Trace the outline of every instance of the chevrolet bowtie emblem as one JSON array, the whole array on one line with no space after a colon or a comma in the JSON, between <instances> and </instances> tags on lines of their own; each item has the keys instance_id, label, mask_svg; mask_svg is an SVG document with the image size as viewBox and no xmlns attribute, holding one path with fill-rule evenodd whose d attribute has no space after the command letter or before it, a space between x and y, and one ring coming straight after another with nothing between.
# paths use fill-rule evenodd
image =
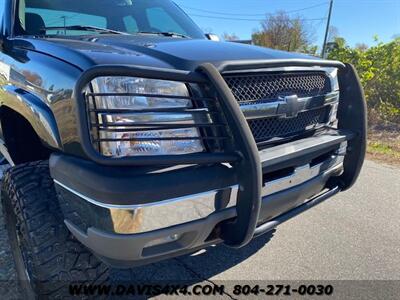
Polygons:
<instances>
[{"instance_id":1,"label":"chevrolet bowtie emblem","mask_svg":"<svg viewBox=\"0 0 400 300\"><path fill-rule=\"evenodd\" d=\"M277 113L283 117L288 118L293 118L297 117L299 113L303 110L304 110L305 103L302 101L300 101L297 95L291 95L287 96L280 96L279 99L279 103L280 101L278 108Z\"/></svg>"},{"instance_id":2,"label":"chevrolet bowtie emblem","mask_svg":"<svg viewBox=\"0 0 400 300\"><path fill-rule=\"evenodd\" d=\"M337 102L339 98L339 93L337 92L327 95L304 97L299 97L295 94L278 97L275 101L271 101L271 99L261 99L254 103L241 104L241 109L247 119L259 119L271 117L288 118L288 119L297 117L300 113L314 109L322 108L326 105Z\"/></svg>"}]
</instances>

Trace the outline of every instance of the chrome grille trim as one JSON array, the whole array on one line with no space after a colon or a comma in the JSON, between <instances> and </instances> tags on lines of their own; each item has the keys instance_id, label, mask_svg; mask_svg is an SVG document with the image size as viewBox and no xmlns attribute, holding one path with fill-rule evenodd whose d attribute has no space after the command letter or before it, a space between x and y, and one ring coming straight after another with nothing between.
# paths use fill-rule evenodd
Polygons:
<instances>
[{"instance_id":1,"label":"chrome grille trim","mask_svg":"<svg viewBox=\"0 0 400 300\"><path fill-rule=\"evenodd\" d=\"M278 101L271 102L251 104L241 106L241 109L247 119L253 119L273 117L283 117L287 115L288 111L288 105L287 101L281 100L276 100ZM320 108L327 105L331 105L339 101L339 92L335 91L321 96L299 98L298 99L299 106L297 114L311 109Z\"/></svg>"}]
</instances>

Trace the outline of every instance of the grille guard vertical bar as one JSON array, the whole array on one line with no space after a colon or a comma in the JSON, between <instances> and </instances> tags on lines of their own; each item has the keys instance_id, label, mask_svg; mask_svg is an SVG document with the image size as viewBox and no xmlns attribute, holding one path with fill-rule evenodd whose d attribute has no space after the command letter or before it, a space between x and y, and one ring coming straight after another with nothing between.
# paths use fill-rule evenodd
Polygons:
<instances>
[{"instance_id":1,"label":"grille guard vertical bar","mask_svg":"<svg viewBox=\"0 0 400 300\"><path fill-rule=\"evenodd\" d=\"M237 102L228 86L218 70L211 64L207 63L199 66L198 70L206 75L220 97L220 104L225 112L225 116L229 124L237 147L243 158L236 165L239 182L239 187L237 207L237 219L232 223L222 225L222 237L226 245L237 248L242 247L250 242L254 235L261 207L262 169L258 149L252 133L244 116Z\"/></svg>"},{"instance_id":2,"label":"grille guard vertical bar","mask_svg":"<svg viewBox=\"0 0 400 300\"><path fill-rule=\"evenodd\" d=\"M346 68L339 70L339 84L341 88L341 95L338 114L339 125L339 129L343 129L350 130L356 134L355 138L349 141L349 153L346 155L344 163L344 174L339 178L340 182L331 184L339 184L344 192L345 191L352 187L358 178L360 173L366 156L368 119L367 114L367 104L363 88L361 84L360 79L354 66L350 64L346 64Z\"/></svg>"}]
</instances>

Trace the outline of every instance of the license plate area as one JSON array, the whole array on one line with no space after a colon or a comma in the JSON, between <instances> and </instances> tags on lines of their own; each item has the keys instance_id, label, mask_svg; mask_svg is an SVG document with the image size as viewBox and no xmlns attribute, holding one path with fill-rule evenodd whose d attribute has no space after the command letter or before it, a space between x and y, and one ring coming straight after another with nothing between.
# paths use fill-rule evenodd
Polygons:
<instances>
[{"instance_id":1,"label":"license plate area","mask_svg":"<svg viewBox=\"0 0 400 300\"><path fill-rule=\"evenodd\" d=\"M326 152L322 152L316 153L314 157L311 156L308 161L297 164L271 172L267 172L263 174L263 178L262 197L274 194L297 186L307 182L319 176L338 176L342 174L344 158L347 150L347 142L345 141L339 144L338 144L335 150L329 150ZM264 170L268 170L266 167Z\"/></svg>"}]
</instances>

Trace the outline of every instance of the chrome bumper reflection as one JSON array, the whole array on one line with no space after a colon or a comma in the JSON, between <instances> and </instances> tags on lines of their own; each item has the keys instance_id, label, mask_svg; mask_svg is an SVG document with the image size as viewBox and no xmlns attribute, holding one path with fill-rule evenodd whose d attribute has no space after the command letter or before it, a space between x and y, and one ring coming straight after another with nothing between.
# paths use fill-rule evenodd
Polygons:
<instances>
[{"instance_id":1,"label":"chrome bumper reflection","mask_svg":"<svg viewBox=\"0 0 400 300\"><path fill-rule=\"evenodd\" d=\"M87 201L89 205L108 210L113 226L114 233L125 234L134 234L147 232L170 227L175 225L182 224L205 218L215 212L235 206L238 190L238 186L234 186L221 189L169 200L149 204L126 206L108 205L89 198L71 189L58 181L54 180L57 185L78 197ZM230 193L229 201L224 201L226 193Z\"/></svg>"}]
</instances>

